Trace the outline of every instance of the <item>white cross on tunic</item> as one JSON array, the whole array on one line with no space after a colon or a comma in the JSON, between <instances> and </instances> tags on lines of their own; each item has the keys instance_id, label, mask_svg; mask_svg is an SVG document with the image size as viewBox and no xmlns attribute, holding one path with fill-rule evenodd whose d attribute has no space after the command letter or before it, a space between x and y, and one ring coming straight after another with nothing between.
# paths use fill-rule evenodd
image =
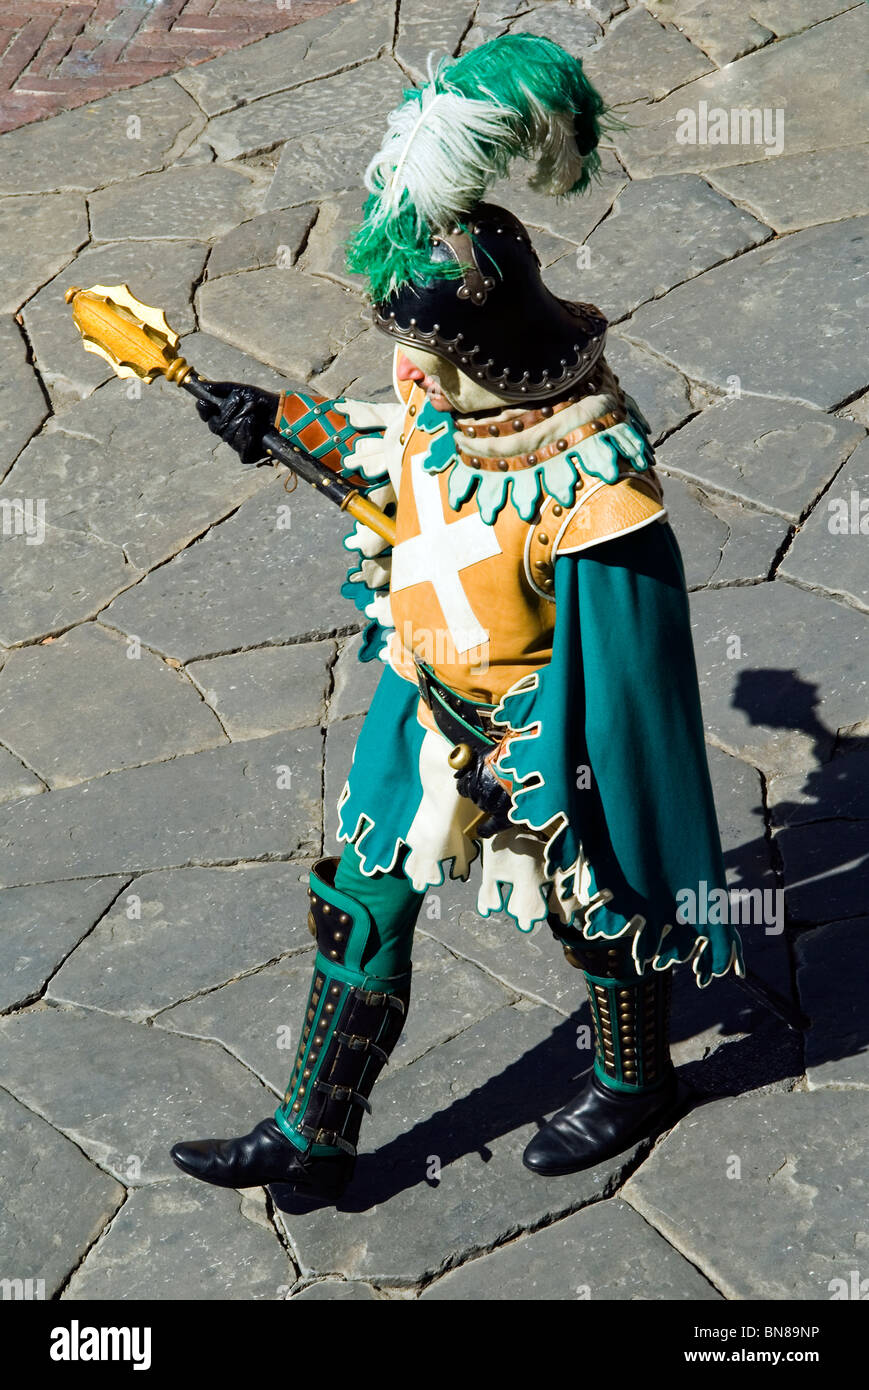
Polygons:
<instances>
[{"instance_id":1,"label":"white cross on tunic","mask_svg":"<svg viewBox=\"0 0 869 1390\"><path fill-rule=\"evenodd\" d=\"M493 528L484 522L476 508L471 515L449 523L445 519L439 476L428 472L414 460L410 470L420 529L420 534L400 543L393 550L390 590L395 592L429 581L433 586L456 652L461 655L487 642L490 634L474 613L460 578L461 571L482 560L492 558L502 553Z\"/></svg>"}]
</instances>

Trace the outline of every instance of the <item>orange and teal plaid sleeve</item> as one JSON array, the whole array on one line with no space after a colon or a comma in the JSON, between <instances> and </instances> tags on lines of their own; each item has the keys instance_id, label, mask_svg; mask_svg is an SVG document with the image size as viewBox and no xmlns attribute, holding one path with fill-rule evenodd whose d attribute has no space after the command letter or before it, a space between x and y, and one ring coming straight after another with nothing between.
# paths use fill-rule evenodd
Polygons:
<instances>
[{"instance_id":1,"label":"orange and teal plaid sleeve","mask_svg":"<svg viewBox=\"0 0 869 1390\"><path fill-rule=\"evenodd\" d=\"M281 395L274 423L282 436L335 472L342 472L360 439L382 435L383 429L360 429L353 426L340 408L344 401L301 392L286 392Z\"/></svg>"}]
</instances>

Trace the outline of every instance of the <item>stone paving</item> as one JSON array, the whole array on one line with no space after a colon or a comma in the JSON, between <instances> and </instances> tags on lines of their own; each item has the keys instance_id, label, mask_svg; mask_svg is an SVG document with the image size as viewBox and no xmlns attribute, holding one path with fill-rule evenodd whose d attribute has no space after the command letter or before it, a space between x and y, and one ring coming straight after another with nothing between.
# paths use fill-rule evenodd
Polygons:
<instances>
[{"instance_id":1,"label":"stone paving","mask_svg":"<svg viewBox=\"0 0 869 1390\"><path fill-rule=\"evenodd\" d=\"M326 13L342 0L205 0L86 0L82 3L65 3L61 0L38 0L37 4L5 0L0 6L0 131L10 130L188 66Z\"/></svg>"},{"instance_id":2,"label":"stone paving","mask_svg":"<svg viewBox=\"0 0 869 1390\"><path fill-rule=\"evenodd\" d=\"M830 1299L832 1279L867 1275L867 748L866 660L869 373L865 360L868 181L859 105L866 8L838 0L499 2L495 0L357 0L237 51L8 133L1 139L0 542L0 1110L0 1276L45 1280L45 1296L69 1299ZM669 1133L583 1174L542 1182L520 1166L522 1146L588 1067L580 982L546 936L475 916L473 882L431 892L419 923L414 1004L405 1035L376 1091L357 1176L341 1209L304 1212L281 1192L212 1190L178 1174L167 1151L182 1136L241 1133L273 1108L290 1067L312 958L303 900L309 863L334 844L336 802L377 674L358 663L358 615L341 599L343 518L303 486L290 498L271 470L247 471L200 424L189 400L163 383L139 391L82 351L62 298L66 286L125 281L183 332L182 350L203 374L275 386L285 379L371 399L390 394L388 350L366 322L359 284L343 270L341 246L360 209L360 173L403 86L424 75L429 51L464 49L506 31L546 33L578 53L624 123L606 137L601 181L579 202L545 201L514 176L494 193L530 223L553 289L599 303L612 322L609 358L652 421L668 505L686 560L712 770L731 883L783 895L784 913L743 928L748 964L808 1015L799 1035L728 979L703 992L677 974L673 1049L685 1087L685 1112ZM775 142L691 143L676 130L701 110L753 108L784 121Z\"/></svg>"}]
</instances>

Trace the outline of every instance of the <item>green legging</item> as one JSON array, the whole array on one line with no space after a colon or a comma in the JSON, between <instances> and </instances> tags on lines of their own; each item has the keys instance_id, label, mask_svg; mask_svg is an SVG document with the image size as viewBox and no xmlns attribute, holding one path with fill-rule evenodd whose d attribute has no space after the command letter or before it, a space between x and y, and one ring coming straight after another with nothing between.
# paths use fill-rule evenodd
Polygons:
<instances>
[{"instance_id":1,"label":"green legging","mask_svg":"<svg viewBox=\"0 0 869 1390\"><path fill-rule=\"evenodd\" d=\"M393 869L370 876L363 873L355 846L348 843L344 849L335 874L334 887L365 907L373 920L374 928L362 962L369 974L388 978L402 974L410 967L415 924L426 893L414 889L402 870L407 851L406 846ZM555 936L565 945L581 944L588 952L590 944L584 941L581 931L563 924L553 914L548 920ZM625 973L631 970L630 947L619 943L622 948Z\"/></svg>"},{"instance_id":2,"label":"green legging","mask_svg":"<svg viewBox=\"0 0 869 1390\"><path fill-rule=\"evenodd\" d=\"M565 947L569 961L582 970L588 987L595 1030L595 1072L606 1085L619 1091L633 1093L665 1084L672 1069L668 1052L668 1014L671 971L664 978L650 970L642 978L635 973L628 939L587 941L578 927L562 924L553 914L548 921L554 935ZM393 870L370 876L362 874L359 857L353 845L346 845L334 877L335 888L366 908L375 924L361 964L370 975L387 978L400 976L410 968L414 928L425 894L413 889L403 870L406 847Z\"/></svg>"},{"instance_id":3,"label":"green legging","mask_svg":"<svg viewBox=\"0 0 869 1390\"><path fill-rule=\"evenodd\" d=\"M362 874L359 858L354 845L346 844L335 874L334 887L365 907L373 920L374 928L362 963L368 974L388 978L403 974L410 967L414 929L425 894L414 890L402 867L407 850L403 851L393 870L372 876Z\"/></svg>"}]
</instances>

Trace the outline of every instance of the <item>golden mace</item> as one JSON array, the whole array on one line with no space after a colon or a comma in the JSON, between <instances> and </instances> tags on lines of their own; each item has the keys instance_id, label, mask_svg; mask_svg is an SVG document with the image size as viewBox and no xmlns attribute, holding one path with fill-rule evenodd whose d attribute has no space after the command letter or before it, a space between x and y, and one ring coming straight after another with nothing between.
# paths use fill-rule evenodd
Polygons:
<instances>
[{"instance_id":1,"label":"golden mace","mask_svg":"<svg viewBox=\"0 0 869 1390\"><path fill-rule=\"evenodd\" d=\"M96 285L87 290L72 286L66 291L65 300L72 306L73 318L86 350L103 357L121 379L136 377L149 384L161 376L201 400L220 407L223 400L208 389L209 385L177 352L180 336L170 327L163 312L138 300L125 285ZM314 457L293 446L273 428L262 435L263 450L298 474L339 506L390 544L395 544L395 522L345 480Z\"/></svg>"}]
</instances>

